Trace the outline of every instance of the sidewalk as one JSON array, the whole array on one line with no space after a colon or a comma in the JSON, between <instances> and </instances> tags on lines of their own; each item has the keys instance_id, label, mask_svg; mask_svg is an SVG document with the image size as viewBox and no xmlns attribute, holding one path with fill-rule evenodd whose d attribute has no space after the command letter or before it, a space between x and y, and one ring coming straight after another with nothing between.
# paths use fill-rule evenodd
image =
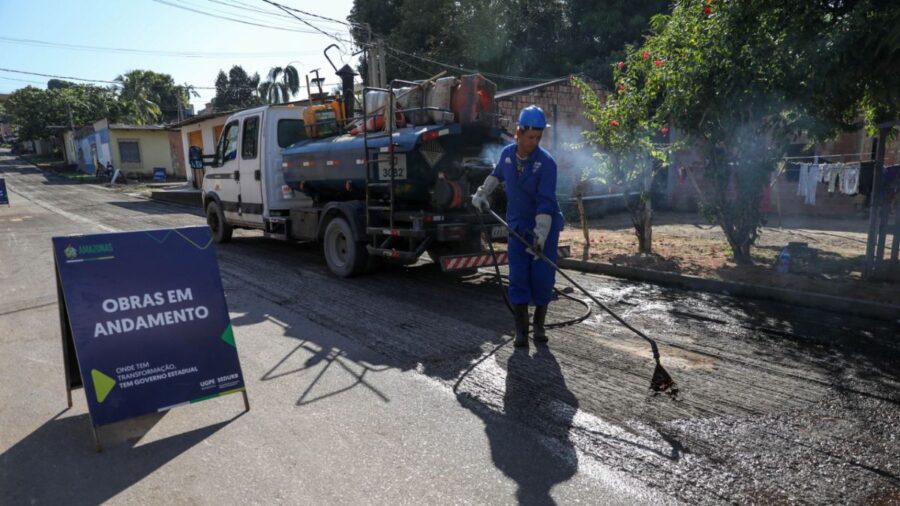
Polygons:
<instances>
[{"instance_id":1,"label":"sidewalk","mask_svg":"<svg viewBox=\"0 0 900 506\"><path fill-rule=\"evenodd\" d=\"M567 267L621 277L677 286L692 290L719 292L878 318L896 319L900 312L900 288L896 284L868 282L861 280L862 255L865 249L867 220L861 218L805 220L801 218L786 219L782 227L764 227L752 252L755 266L739 266L729 259L730 249L720 228L706 223L702 216L692 213L664 212L654 216L653 255L637 254L637 242L628 215L623 213L589 221L590 259L581 263L585 241L581 227L570 222L561 235L561 243L572 245L572 260L564 262ZM793 259L790 272L780 273L773 268L776 255L791 242L807 243L809 256Z\"/></svg>"}]
</instances>

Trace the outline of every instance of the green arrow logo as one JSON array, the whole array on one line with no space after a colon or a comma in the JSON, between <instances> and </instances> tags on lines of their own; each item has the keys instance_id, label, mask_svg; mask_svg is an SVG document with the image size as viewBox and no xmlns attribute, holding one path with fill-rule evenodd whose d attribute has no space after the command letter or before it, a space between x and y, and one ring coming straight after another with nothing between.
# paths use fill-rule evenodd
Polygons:
<instances>
[{"instance_id":1,"label":"green arrow logo","mask_svg":"<svg viewBox=\"0 0 900 506\"><path fill-rule=\"evenodd\" d=\"M221 337L222 340L232 346L235 346L235 342L234 337L232 326L230 323L223 333Z\"/></svg>"},{"instance_id":2,"label":"green arrow logo","mask_svg":"<svg viewBox=\"0 0 900 506\"><path fill-rule=\"evenodd\" d=\"M102 403L117 383L114 379L95 369L91 369L91 374L98 403Z\"/></svg>"}]
</instances>

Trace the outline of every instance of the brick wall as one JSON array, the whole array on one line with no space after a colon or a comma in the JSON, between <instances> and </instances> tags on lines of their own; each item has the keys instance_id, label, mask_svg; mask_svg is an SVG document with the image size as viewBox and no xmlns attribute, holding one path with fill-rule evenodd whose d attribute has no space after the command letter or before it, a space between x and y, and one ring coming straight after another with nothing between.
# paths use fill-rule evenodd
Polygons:
<instances>
[{"instance_id":1,"label":"brick wall","mask_svg":"<svg viewBox=\"0 0 900 506\"><path fill-rule=\"evenodd\" d=\"M585 142L580 132L591 128L591 123L584 118L580 91L566 81L549 85L496 100L499 114L508 120L506 128L510 133L514 132L516 120L522 108L532 105L536 105L542 108L551 127L544 132L541 145L552 154L558 165L558 194L568 195L573 191L574 184L585 165L590 163L592 152L591 148L571 149L569 144ZM606 96L606 92L596 85L592 86L601 98Z\"/></svg>"}]
</instances>

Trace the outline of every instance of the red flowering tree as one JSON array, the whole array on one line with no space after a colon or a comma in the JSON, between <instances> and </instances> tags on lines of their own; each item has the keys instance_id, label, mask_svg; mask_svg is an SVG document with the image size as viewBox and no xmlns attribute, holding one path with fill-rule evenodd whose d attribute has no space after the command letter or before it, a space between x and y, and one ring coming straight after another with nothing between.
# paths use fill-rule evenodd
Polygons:
<instances>
[{"instance_id":1,"label":"red flowering tree","mask_svg":"<svg viewBox=\"0 0 900 506\"><path fill-rule=\"evenodd\" d=\"M613 153L617 146L649 145L646 138L653 129L664 124L677 128L682 143L703 153L705 187L700 197L702 209L709 220L722 228L737 264L752 264L750 248L757 238L761 222L759 210L760 194L778 160L785 154L786 144L802 132L821 140L843 128L858 128L858 118L865 117L869 126L900 114L900 88L896 81L896 70L900 64L900 10L881 0L859 0L836 2L786 2L782 0L684 0L677 2L671 14L653 17L650 35L642 47L631 49L619 79L626 87L610 104L596 111L605 116L597 124L597 141ZM617 130L604 127L614 115L627 132L616 135Z\"/></svg>"},{"instance_id":2,"label":"red flowering tree","mask_svg":"<svg viewBox=\"0 0 900 506\"><path fill-rule=\"evenodd\" d=\"M648 51L638 52L630 49L627 59L614 65L613 74L616 85L616 93L611 94L604 103L586 83L575 79L574 83L581 92L586 118L593 123L594 128L584 133L585 139L596 148L595 156L597 167L596 177L605 183L621 186L625 204L630 214L638 241L639 253L652 254L653 180L657 173L665 167L667 158L666 145L661 143L665 136L660 134L665 127L656 117L655 111L659 98L660 69L664 62L658 58L654 60Z\"/></svg>"}]
</instances>

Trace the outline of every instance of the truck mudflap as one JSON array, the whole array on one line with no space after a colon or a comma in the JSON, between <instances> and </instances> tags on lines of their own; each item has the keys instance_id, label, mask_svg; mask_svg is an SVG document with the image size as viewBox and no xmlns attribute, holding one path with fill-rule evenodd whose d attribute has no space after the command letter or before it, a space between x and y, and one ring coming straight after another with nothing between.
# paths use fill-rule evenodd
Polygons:
<instances>
[{"instance_id":1,"label":"truck mudflap","mask_svg":"<svg viewBox=\"0 0 900 506\"><path fill-rule=\"evenodd\" d=\"M460 270L468 270L483 267L493 266L495 262L493 257L489 251L466 254L441 256L440 261L442 271L446 272ZM508 262L508 254L504 251L496 251L496 264L505 266ZM571 256L570 245L558 246L558 258L568 258Z\"/></svg>"}]
</instances>

